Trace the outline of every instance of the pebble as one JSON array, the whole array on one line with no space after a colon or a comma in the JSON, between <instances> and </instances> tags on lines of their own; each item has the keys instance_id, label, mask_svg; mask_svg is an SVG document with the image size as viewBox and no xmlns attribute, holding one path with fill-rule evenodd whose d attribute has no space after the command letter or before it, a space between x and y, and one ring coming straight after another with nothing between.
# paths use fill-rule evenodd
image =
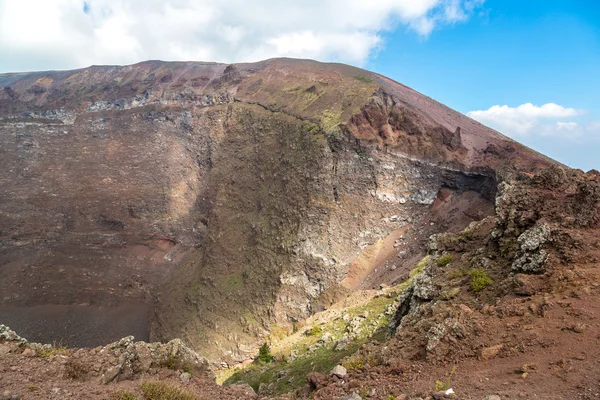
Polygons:
<instances>
[{"instance_id":1,"label":"pebble","mask_svg":"<svg viewBox=\"0 0 600 400\"><path fill-rule=\"evenodd\" d=\"M339 378L343 378L347 375L347 371L346 368L341 365L337 365L332 369L331 374L336 376Z\"/></svg>"},{"instance_id":2,"label":"pebble","mask_svg":"<svg viewBox=\"0 0 600 400\"><path fill-rule=\"evenodd\" d=\"M191 374L186 372L185 372L180 375L180 380L183 382L189 382L191 378Z\"/></svg>"},{"instance_id":3,"label":"pebble","mask_svg":"<svg viewBox=\"0 0 600 400\"><path fill-rule=\"evenodd\" d=\"M2 395L1 400L18 400L20 399L19 395L15 394L12 394L9 390L5 390Z\"/></svg>"}]
</instances>

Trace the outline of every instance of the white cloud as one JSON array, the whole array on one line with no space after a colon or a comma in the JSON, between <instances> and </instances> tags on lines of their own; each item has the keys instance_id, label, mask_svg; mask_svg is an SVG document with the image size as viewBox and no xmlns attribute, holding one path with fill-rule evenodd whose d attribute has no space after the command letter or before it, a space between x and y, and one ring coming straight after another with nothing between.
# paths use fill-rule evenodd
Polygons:
<instances>
[{"instance_id":1,"label":"white cloud","mask_svg":"<svg viewBox=\"0 0 600 400\"><path fill-rule=\"evenodd\" d=\"M554 103L548 103L541 106L536 106L531 103L527 103L516 107L495 105L486 110L480 110L468 112L468 116L501 132L510 136L519 136L532 134L565 136L578 134L584 129L577 122L571 121L565 121L549 122L552 120L571 118L583 115L587 111L564 107Z\"/></svg>"},{"instance_id":2,"label":"white cloud","mask_svg":"<svg viewBox=\"0 0 600 400\"><path fill-rule=\"evenodd\" d=\"M424 36L445 25L464 21L476 12L486 0L308 0L302 1L280 0L73 0L0 0L0 71L79 67L94 64L114 64L131 63L148 59L220 61L225 62L254 61L268 57L285 56L340 61L361 65L382 46L382 33L402 25Z\"/></svg>"}]
</instances>

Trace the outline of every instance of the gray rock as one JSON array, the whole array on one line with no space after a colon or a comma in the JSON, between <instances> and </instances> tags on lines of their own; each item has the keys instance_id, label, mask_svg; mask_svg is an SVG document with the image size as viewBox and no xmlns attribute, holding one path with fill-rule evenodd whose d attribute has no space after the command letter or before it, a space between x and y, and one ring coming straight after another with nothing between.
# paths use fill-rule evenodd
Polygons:
<instances>
[{"instance_id":1,"label":"gray rock","mask_svg":"<svg viewBox=\"0 0 600 400\"><path fill-rule=\"evenodd\" d=\"M107 384L111 382L117 377L121 370L120 366L114 366L106 370L102 375L101 380L102 384Z\"/></svg>"},{"instance_id":2,"label":"gray rock","mask_svg":"<svg viewBox=\"0 0 600 400\"><path fill-rule=\"evenodd\" d=\"M249 384L244 382L239 382L241 383L235 383L230 386L230 387L238 390L243 392L248 395L256 395L255 391Z\"/></svg>"},{"instance_id":3,"label":"gray rock","mask_svg":"<svg viewBox=\"0 0 600 400\"><path fill-rule=\"evenodd\" d=\"M434 298L435 292L435 288L432 281L431 277L424 274L420 274L414 277L412 287L413 285L413 296L421 300L430 300Z\"/></svg>"},{"instance_id":4,"label":"gray rock","mask_svg":"<svg viewBox=\"0 0 600 400\"><path fill-rule=\"evenodd\" d=\"M3 325L0 324L0 340L10 342L15 342L19 344L23 344L27 343L27 340L23 338L18 335L7 326Z\"/></svg>"},{"instance_id":5,"label":"gray rock","mask_svg":"<svg viewBox=\"0 0 600 400\"><path fill-rule=\"evenodd\" d=\"M337 365L332 369L331 374L336 376L340 378L344 378L347 374L347 369L341 365Z\"/></svg>"},{"instance_id":6,"label":"gray rock","mask_svg":"<svg viewBox=\"0 0 600 400\"><path fill-rule=\"evenodd\" d=\"M338 340L335 346L335 350L340 351L346 349L349 343L349 338L345 336Z\"/></svg>"},{"instance_id":7,"label":"gray rock","mask_svg":"<svg viewBox=\"0 0 600 400\"><path fill-rule=\"evenodd\" d=\"M340 400L360 400L362 399L361 396L354 392L352 394L343 396L338 399Z\"/></svg>"},{"instance_id":8,"label":"gray rock","mask_svg":"<svg viewBox=\"0 0 600 400\"><path fill-rule=\"evenodd\" d=\"M542 245L547 242L550 234L550 230L546 225L542 224L542 225L534 227L526 231L519 236L518 241L520 249L516 259L513 261L512 270L517 272L534 273L539 273L544 272L547 258L547 254L545 250L542 249Z\"/></svg>"},{"instance_id":9,"label":"gray rock","mask_svg":"<svg viewBox=\"0 0 600 400\"><path fill-rule=\"evenodd\" d=\"M425 205L430 205L434 202L437 195L437 191L421 189L411 195L410 198L413 201L418 204Z\"/></svg>"},{"instance_id":10,"label":"gray rock","mask_svg":"<svg viewBox=\"0 0 600 400\"><path fill-rule=\"evenodd\" d=\"M519 236L518 242L522 251L532 251L536 250L547 241L550 233L549 229L546 225L542 224L526 231Z\"/></svg>"},{"instance_id":11,"label":"gray rock","mask_svg":"<svg viewBox=\"0 0 600 400\"><path fill-rule=\"evenodd\" d=\"M185 372L180 375L180 380L183 382L189 382L191 378L191 374L186 372Z\"/></svg>"},{"instance_id":12,"label":"gray rock","mask_svg":"<svg viewBox=\"0 0 600 400\"><path fill-rule=\"evenodd\" d=\"M497 395L493 394L492 395L488 395L483 399L486 400L501 400L501 397Z\"/></svg>"},{"instance_id":13,"label":"gray rock","mask_svg":"<svg viewBox=\"0 0 600 400\"><path fill-rule=\"evenodd\" d=\"M543 250L538 251L540 252L534 253L526 253L514 260L512 266L512 270L516 272L533 273L539 273L544 272L547 258L547 253Z\"/></svg>"}]
</instances>

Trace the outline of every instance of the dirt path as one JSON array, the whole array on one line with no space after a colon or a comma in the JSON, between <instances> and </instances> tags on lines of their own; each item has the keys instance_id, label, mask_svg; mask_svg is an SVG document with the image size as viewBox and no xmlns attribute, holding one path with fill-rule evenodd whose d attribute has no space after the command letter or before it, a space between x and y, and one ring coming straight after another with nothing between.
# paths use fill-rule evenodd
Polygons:
<instances>
[{"instance_id":1,"label":"dirt path","mask_svg":"<svg viewBox=\"0 0 600 400\"><path fill-rule=\"evenodd\" d=\"M399 229L394 230L384 238L365 248L354 261L351 265L346 277L339 283L343 287L351 290L355 290L371 272L378 268L382 268L387 260L391 257L396 254L397 250L394 245L412 225L407 225Z\"/></svg>"}]
</instances>

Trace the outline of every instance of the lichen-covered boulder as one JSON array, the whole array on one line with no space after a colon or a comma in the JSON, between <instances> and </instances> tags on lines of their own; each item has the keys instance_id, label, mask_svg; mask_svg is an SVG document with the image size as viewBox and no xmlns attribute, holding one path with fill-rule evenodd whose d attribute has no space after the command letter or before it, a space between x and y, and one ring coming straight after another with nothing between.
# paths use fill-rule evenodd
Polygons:
<instances>
[{"instance_id":1,"label":"lichen-covered boulder","mask_svg":"<svg viewBox=\"0 0 600 400\"><path fill-rule=\"evenodd\" d=\"M519 236L517 241L519 245L519 253L513 262L512 266L512 270L516 272L531 273L541 273L545 271L547 256L547 252L541 247L547 242L550 235L550 230L545 224L534 227L526 231Z\"/></svg>"}]
</instances>

